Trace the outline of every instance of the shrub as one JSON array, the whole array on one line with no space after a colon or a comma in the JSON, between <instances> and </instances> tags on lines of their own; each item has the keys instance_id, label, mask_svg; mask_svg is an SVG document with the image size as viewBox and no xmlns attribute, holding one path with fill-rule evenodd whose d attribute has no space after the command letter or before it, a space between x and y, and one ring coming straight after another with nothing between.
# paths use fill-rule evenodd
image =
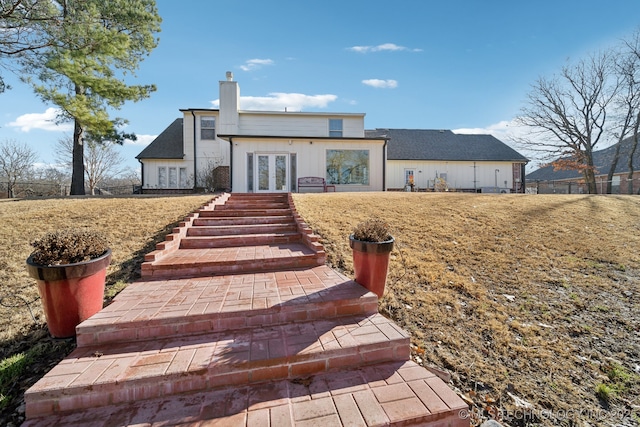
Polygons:
<instances>
[{"instance_id":1,"label":"shrub","mask_svg":"<svg viewBox=\"0 0 640 427\"><path fill-rule=\"evenodd\" d=\"M36 264L47 266L70 264L87 261L97 258L104 254L108 249L108 243L105 237L101 234L93 231L83 230L63 230L46 234L41 238L34 241L31 244L35 249L31 255L32 261Z\"/></svg>"},{"instance_id":2,"label":"shrub","mask_svg":"<svg viewBox=\"0 0 640 427\"><path fill-rule=\"evenodd\" d=\"M371 218L358 224L353 231L353 238L357 240L371 242L383 242L391 240L390 227L387 222L377 218Z\"/></svg>"}]
</instances>

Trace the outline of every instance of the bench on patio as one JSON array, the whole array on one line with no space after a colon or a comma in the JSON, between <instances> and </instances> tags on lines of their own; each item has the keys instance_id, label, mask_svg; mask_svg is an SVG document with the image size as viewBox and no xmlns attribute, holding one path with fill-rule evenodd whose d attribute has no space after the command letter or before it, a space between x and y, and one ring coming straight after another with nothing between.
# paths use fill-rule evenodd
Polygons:
<instances>
[{"instance_id":1,"label":"bench on patio","mask_svg":"<svg viewBox=\"0 0 640 427\"><path fill-rule=\"evenodd\" d=\"M327 185L325 179L321 177L300 177L297 181L297 191L300 192L301 188L317 188L322 189L323 192L331 191L335 192L335 185Z\"/></svg>"}]
</instances>

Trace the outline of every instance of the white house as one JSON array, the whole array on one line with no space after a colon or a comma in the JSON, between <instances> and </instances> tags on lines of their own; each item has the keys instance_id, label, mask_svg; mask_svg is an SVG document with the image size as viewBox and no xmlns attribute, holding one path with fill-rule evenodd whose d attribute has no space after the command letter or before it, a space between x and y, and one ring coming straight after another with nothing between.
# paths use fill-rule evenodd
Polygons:
<instances>
[{"instance_id":1,"label":"white house","mask_svg":"<svg viewBox=\"0 0 640 427\"><path fill-rule=\"evenodd\" d=\"M433 188L480 192L524 192L524 172L527 159L501 141L490 135L478 135L456 134L449 130L397 129L377 129L365 131L368 137L385 137L388 141L386 172L386 189L391 190L405 189L408 183L413 181L415 189L423 190Z\"/></svg>"},{"instance_id":2,"label":"white house","mask_svg":"<svg viewBox=\"0 0 640 427\"><path fill-rule=\"evenodd\" d=\"M213 186L235 192L296 192L298 177L324 177L327 184L335 185L336 191L384 191L384 176L386 156L386 138L381 136L365 137L363 113L318 113L275 111L248 111L240 109L240 92L238 84L229 71L226 80L220 82L220 109L181 108L182 117L176 120L136 157L142 163L142 191L146 193L159 192L185 192L197 188Z\"/></svg>"}]
</instances>

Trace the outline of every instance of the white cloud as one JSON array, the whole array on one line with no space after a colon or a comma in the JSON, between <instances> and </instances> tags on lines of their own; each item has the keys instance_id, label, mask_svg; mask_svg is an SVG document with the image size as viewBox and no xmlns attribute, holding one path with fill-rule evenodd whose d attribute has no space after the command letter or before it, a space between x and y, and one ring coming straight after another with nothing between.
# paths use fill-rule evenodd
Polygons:
<instances>
[{"instance_id":1,"label":"white cloud","mask_svg":"<svg viewBox=\"0 0 640 427\"><path fill-rule=\"evenodd\" d=\"M60 110L55 108L49 108L43 113L31 113L22 115L16 118L16 120L7 124L6 126L20 128L21 132L28 132L34 129L49 131L64 132L73 130L73 125L69 123L56 124L56 120L60 114Z\"/></svg>"},{"instance_id":2,"label":"white cloud","mask_svg":"<svg viewBox=\"0 0 640 427\"><path fill-rule=\"evenodd\" d=\"M362 83L369 86L377 88L396 88L398 85L397 81L392 79L385 80L377 79L368 79L366 80L362 80Z\"/></svg>"},{"instance_id":3,"label":"white cloud","mask_svg":"<svg viewBox=\"0 0 640 427\"><path fill-rule=\"evenodd\" d=\"M251 59L247 61L246 60L245 64L240 66L240 69L247 72L259 69L265 66L273 65L274 61L270 59Z\"/></svg>"},{"instance_id":4,"label":"white cloud","mask_svg":"<svg viewBox=\"0 0 640 427\"><path fill-rule=\"evenodd\" d=\"M359 53L364 53L386 51L403 51L420 52L423 50L416 48L414 49L394 44L395 43L386 43L375 46L354 46L347 49Z\"/></svg>"},{"instance_id":5,"label":"white cloud","mask_svg":"<svg viewBox=\"0 0 640 427\"><path fill-rule=\"evenodd\" d=\"M158 135L148 135L136 134L137 139L136 141L126 140L125 139L125 144L131 145L146 146L152 142Z\"/></svg>"},{"instance_id":6,"label":"white cloud","mask_svg":"<svg viewBox=\"0 0 640 427\"><path fill-rule=\"evenodd\" d=\"M511 145L514 146L517 141L528 140L539 137L539 136L532 134L532 131L530 127L521 125L512 119L513 120L504 120L483 128L461 128L451 130L455 133L462 134L489 134L494 136L498 139Z\"/></svg>"},{"instance_id":7,"label":"white cloud","mask_svg":"<svg viewBox=\"0 0 640 427\"><path fill-rule=\"evenodd\" d=\"M240 97L240 106L246 110L275 111L301 111L310 108L325 108L331 102L337 99L336 95L329 94L317 95L308 95L297 93L282 93L274 92L265 97L254 97L250 96ZM219 99L212 102L214 108L219 108Z\"/></svg>"}]
</instances>

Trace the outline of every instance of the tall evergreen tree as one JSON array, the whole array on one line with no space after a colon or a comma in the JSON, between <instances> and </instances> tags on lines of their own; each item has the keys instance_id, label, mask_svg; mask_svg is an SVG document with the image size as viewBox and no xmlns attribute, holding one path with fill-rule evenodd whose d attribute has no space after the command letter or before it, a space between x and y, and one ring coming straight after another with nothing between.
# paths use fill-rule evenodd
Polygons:
<instances>
[{"instance_id":1,"label":"tall evergreen tree","mask_svg":"<svg viewBox=\"0 0 640 427\"><path fill-rule=\"evenodd\" d=\"M60 121L74 121L71 195L85 194L83 157L85 133L89 132L98 139L100 135L108 136L111 141L114 135L121 134L118 127L127 122L120 118L112 118L111 114L127 101L137 101L148 97L155 89L155 85L130 85L127 81L129 76L134 74L140 63L157 45L156 33L160 31L160 20L154 0L50 0L60 15L57 20L46 22L44 28L56 43L43 49L39 55L28 57L23 60L26 81L32 85L36 93L46 102L51 102L61 109Z\"/></svg>"}]
</instances>

